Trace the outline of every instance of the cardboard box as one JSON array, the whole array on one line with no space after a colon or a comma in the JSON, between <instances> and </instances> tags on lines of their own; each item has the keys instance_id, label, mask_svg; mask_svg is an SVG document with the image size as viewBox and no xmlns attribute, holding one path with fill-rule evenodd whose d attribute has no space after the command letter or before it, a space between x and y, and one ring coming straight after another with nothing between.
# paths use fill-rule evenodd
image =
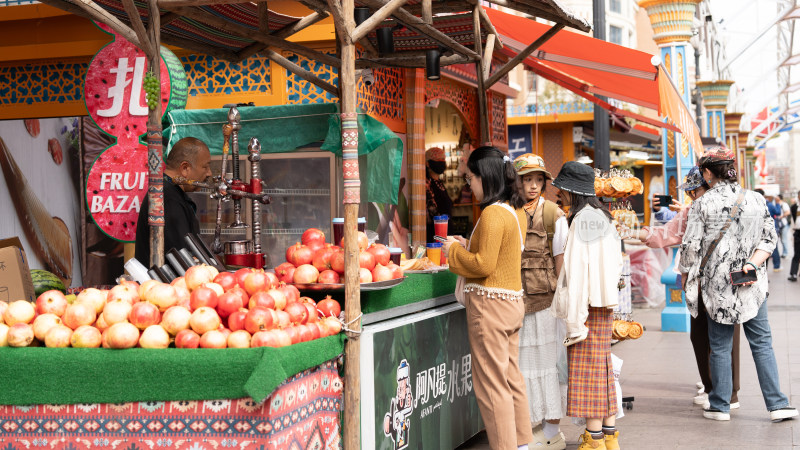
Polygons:
<instances>
[{"instance_id":1,"label":"cardboard box","mask_svg":"<svg viewBox=\"0 0 800 450\"><path fill-rule=\"evenodd\" d=\"M0 301L9 302L24 299L35 303L36 298L27 258L21 244L20 240L16 237L8 239L0 240Z\"/></svg>"}]
</instances>

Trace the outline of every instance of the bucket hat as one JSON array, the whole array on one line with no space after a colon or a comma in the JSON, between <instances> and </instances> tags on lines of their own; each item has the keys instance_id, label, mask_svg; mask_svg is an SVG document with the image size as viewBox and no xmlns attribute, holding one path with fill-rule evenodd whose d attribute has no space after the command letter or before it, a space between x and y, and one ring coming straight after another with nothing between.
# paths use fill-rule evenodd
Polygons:
<instances>
[{"instance_id":1,"label":"bucket hat","mask_svg":"<svg viewBox=\"0 0 800 450\"><path fill-rule=\"evenodd\" d=\"M702 176L702 175L698 166L693 166L687 175L684 183L677 187L677 189L688 191L694 190L702 186L707 186L707 184Z\"/></svg>"},{"instance_id":2,"label":"bucket hat","mask_svg":"<svg viewBox=\"0 0 800 450\"><path fill-rule=\"evenodd\" d=\"M445 161L445 153L443 149L439 147L430 147L426 152L426 160L433 161Z\"/></svg>"},{"instance_id":3,"label":"bucket hat","mask_svg":"<svg viewBox=\"0 0 800 450\"><path fill-rule=\"evenodd\" d=\"M698 162L698 167L705 167L711 165L720 163L731 162L735 160L735 156L733 151L724 146L714 146L706 149L703 155Z\"/></svg>"},{"instance_id":4,"label":"bucket hat","mask_svg":"<svg viewBox=\"0 0 800 450\"><path fill-rule=\"evenodd\" d=\"M544 173L545 179L552 180L553 178L551 174L546 170L544 161L542 157L532 153L526 153L517 157L514 161L514 166L517 172L521 176L533 172L539 172Z\"/></svg>"},{"instance_id":5,"label":"bucket hat","mask_svg":"<svg viewBox=\"0 0 800 450\"><path fill-rule=\"evenodd\" d=\"M595 196L594 181L595 178L594 171L591 167L575 161L568 161L563 166L551 185L561 190L584 196Z\"/></svg>"}]
</instances>

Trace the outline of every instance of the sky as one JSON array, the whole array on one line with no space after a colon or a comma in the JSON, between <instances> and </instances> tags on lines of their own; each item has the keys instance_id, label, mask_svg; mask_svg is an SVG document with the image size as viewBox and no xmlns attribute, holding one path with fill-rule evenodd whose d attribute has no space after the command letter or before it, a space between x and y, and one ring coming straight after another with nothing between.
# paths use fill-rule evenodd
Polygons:
<instances>
[{"instance_id":1,"label":"sky","mask_svg":"<svg viewBox=\"0 0 800 450\"><path fill-rule=\"evenodd\" d=\"M744 113L754 114L765 106L777 106L777 76L774 70L777 65L777 32L774 26L746 50L746 45L771 23L778 14L778 9L788 2L772 0L709 0L710 9L719 34L717 38L723 42L727 59L730 63L731 79L735 81L738 89L738 99L733 99L735 109ZM800 47L796 47L792 53L800 53ZM796 80L800 77L793 74L791 79ZM792 72L800 70L798 65Z\"/></svg>"}]
</instances>

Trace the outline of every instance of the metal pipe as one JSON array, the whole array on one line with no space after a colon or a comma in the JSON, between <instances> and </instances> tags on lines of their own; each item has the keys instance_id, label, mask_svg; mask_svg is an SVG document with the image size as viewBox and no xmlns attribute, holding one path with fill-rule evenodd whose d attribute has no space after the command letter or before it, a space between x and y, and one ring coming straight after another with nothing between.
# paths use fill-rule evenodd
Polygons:
<instances>
[{"instance_id":1,"label":"metal pipe","mask_svg":"<svg viewBox=\"0 0 800 450\"><path fill-rule=\"evenodd\" d=\"M255 195L256 185L259 191L261 187L260 180L260 160L261 146L259 140L255 137L251 137L249 144L248 149L251 172L251 183ZM261 222L260 203L257 201L252 201L252 219L253 241L253 251L257 254L261 253ZM258 183L253 183L254 180Z\"/></svg>"}]
</instances>

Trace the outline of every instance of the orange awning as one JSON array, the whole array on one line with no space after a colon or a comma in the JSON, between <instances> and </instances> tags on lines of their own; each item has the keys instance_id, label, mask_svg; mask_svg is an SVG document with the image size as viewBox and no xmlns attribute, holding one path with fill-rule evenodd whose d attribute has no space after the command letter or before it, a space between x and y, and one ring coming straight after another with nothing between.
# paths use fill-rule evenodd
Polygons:
<instances>
[{"instance_id":1,"label":"orange awning","mask_svg":"<svg viewBox=\"0 0 800 450\"><path fill-rule=\"evenodd\" d=\"M591 101L612 113L632 118L649 124L685 134L696 151L702 152L703 148L698 128L691 114L666 73L652 64L653 56L647 53L593 38L583 34L561 30L543 44L522 62L539 75ZM484 8L504 43L503 52L513 57L549 30L551 26L522 17L509 14L491 8ZM658 114L670 119L668 123L615 107L597 97L599 95L657 110Z\"/></svg>"}]
</instances>

